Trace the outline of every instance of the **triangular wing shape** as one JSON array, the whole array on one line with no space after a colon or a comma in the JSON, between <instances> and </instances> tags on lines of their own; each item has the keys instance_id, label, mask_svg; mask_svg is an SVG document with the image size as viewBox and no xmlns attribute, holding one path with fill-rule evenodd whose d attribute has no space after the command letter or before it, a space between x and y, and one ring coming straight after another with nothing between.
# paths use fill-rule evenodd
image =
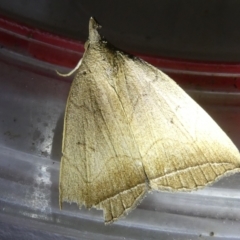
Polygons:
<instances>
[{"instance_id":1,"label":"triangular wing shape","mask_svg":"<svg viewBox=\"0 0 240 240\"><path fill-rule=\"evenodd\" d=\"M76 202L80 207L84 204L87 208L96 207L104 210L105 222L109 223L114 221L134 208L149 190L191 190L203 187L225 175L240 171L240 156L238 150L227 136L200 106L196 103L170 78L159 70L139 59L123 53L110 46L105 41L101 41L97 31L97 23L91 18L90 23L90 35L82 61L75 77L70 91L65 114L63 146L63 156L61 161L60 184L60 201Z\"/></svg>"}]
</instances>

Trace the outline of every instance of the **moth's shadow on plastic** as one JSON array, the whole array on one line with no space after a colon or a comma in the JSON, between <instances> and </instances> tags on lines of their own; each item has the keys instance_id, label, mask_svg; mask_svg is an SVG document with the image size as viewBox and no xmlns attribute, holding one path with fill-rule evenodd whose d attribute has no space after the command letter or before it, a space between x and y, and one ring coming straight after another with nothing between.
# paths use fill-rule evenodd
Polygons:
<instances>
[{"instance_id":1,"label":"moth's shadow on plastic","mask_svg":"<svg viewBox=\"0 0 240 240\"><path fill-rule=\"evenodd\" d=\"M63 130L64 116L64 112L62 112L57 122L56 127L54 131L54 134L52 143L51 160L52 158L55 162L56 161L60 162L62 154L62 136Z\"/></svg>"},{"instance_id":2,"label":"moth's shadow on plastic","mask_svg":"<svg viewBox=\"0 0 240 240\"><path fill-rule=\"evenodd\" d=\"M51 172L51 180L52 184L50 188L51 192L51 206L52 210L57 212L60 210L59 207L59 176L60 164L62 152L61 153L62 145L62 137L63 127L64 115L64 111L62 111L57 121L53 136L52 143L51 159L53 163L57 165L58 162L59 168L55 169L57 168L54 167ZM53 219L56 217L55 214L52 215L53 221L57 221L57 219Z\"/></svg>"}]
</instances>

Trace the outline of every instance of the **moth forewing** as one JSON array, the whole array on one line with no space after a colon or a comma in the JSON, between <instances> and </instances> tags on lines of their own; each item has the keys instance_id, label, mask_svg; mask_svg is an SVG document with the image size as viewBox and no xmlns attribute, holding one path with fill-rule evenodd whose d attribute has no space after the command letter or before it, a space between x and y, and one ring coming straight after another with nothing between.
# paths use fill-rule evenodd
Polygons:
<instances>
[{"instance_id":1,"label":"moth forewing","mask_svg":"<svg viewBox=\"0 0 240 240\"><path fill-rule=\"evenodd\" d=\"M238 150L228 137L204 110L181 89L173 80L156 68L140 59L128 55L108 45L107 41L102 41L97 31L98 25L92 17L89 24L89 38L83 58L77 68L68 99L65 113L62 156L61 163L59 192L60 204L64 201L77 203L79 207L83 205L89 208L95 207L104 211L105 223L110 223L125 215L138 205L149 190L189 191L200 188L212 183L221 177L240 171L240 156Z\"/></svg>"}]
</instances>

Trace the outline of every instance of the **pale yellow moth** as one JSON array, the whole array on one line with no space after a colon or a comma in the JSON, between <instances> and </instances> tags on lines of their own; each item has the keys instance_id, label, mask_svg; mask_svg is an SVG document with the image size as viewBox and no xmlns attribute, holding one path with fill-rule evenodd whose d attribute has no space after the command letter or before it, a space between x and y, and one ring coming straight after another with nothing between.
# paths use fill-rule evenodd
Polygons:
<instances>
[{"instance_id":1,"label":"pale yellow moth","mask_svg":"<svg viewBox=\"0 0 240 240\"><path fill-rule=\"evenodd\" d=\"M104 213L105 223L111 223L134 209L148 192L153 190L182 191L189 191L201 188L212 183L221 177L240 171L240 153L229 138L203 109L193 100L170 78L158 69L138 58L119 51L102 40L97 30L98 25L92 17L89 26L89 39L85 45L85 54L77 66L70 74L76 71L67 102L65 115L59 191L60 205L64 201L77 203L81 207L102 209Z\"/></svg>"}]
</instances>

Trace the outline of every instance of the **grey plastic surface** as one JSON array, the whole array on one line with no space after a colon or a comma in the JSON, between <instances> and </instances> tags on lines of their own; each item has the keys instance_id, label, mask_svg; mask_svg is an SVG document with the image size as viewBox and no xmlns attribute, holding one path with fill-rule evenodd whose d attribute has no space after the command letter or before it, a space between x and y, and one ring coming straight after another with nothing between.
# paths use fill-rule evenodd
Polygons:
<instances>
[{"instance_id":1,"label":"grey plastic surface","mask_svg":"<svg viewBox=\"0 0 240 240\"><path fill-rule=\"evenodd\" d=\"M212 186L192 193L178 193L156 192L149 194L137 208L131 214L110 226L104 225L101 211L84 209L79 210L75 204L63 204L63 211L59 211L58 198L58 183L64 109L72 78L62 78L56 75L55 71L57 67L10 52L4 49L0 49L0 239L121 239L213 239L240 239L240 174L225 178ZM188 91L193 97L199 101L229 135L240 148L240 93ZM66 71L66 69L59 69L59 71Z\"/></svg>"}]
</instances>

